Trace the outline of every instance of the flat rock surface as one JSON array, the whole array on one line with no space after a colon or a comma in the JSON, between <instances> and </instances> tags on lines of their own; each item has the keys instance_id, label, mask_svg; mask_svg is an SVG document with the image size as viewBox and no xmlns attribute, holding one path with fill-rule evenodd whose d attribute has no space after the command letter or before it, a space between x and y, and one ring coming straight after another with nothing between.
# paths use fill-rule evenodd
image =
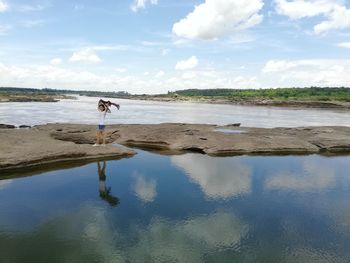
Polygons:
<instances>
[{"instance_id":1,"label":"flat rock surface","mask_svg":"<svg viewBox=\"0 0 350 263\"><path fill-rule=\"evenodd\" d=\"M84 160L102 158L118 158L130 156L136 154L133 150L122 147L118 147L110 145L97 147L94 147L90 144L77 144L71 141L55 140L50 134L50 130L37 128L25 129L0 129L0 170L14 168L26 167L30 166L47 164L51 163L76 160Z\"/></svg>"},{"instance_id":2,"label":"flat rock surface","mask_svg":"<svg viewBox=\"0 0 350 263\"><path fill-rule=\"evenodd\" d=\"M125 125L110 125L106 128L108 145L104 147L91 147L95 140L96 127L92 125L58 124L51 124L36 126L30 129L0 129L0 169L16 167L21 167L64 160L71 160L108 157L122 157L136 154L133 150L117 146L112 143L172 153L187 151L198 152L216 156L225 155L223 156L249 154L256 155L267 154L271 155L286 154L324 154L328 155L341 154L350 154L350 127L312 127L290 128L254 128L191 124L180 124L164 123L166 124L144 125L139 124Z\"/></svg>"}]
</instances>

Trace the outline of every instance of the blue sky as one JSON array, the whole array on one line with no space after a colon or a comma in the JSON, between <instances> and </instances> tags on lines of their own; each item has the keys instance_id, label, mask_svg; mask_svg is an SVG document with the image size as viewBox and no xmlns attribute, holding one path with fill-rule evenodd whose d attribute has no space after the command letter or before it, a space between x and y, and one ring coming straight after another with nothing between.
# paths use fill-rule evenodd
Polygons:
<instances>
[{"instance_id":1,"label":"blue sky","mask_svg":"<svg viewBox=\"0 0 350 263\"><path fill-rule=\"evenodd\" d=\"M179 89L194 88L258 88L304 86L350 86L350 2L343 0L151 0L107 0L100 2L93 0L78 1L38 0L31 1L13 0L0 0L0 86L7 86L60 88L111 91L125 90L134 93L162 93Z\"/></svg>"}]
</instances>

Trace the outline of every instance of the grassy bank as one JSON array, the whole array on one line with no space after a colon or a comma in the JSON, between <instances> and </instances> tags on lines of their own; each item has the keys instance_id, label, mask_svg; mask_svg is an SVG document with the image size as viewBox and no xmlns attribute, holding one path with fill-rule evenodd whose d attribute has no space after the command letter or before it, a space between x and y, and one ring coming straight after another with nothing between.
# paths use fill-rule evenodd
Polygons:
<instances>
[{"instance_id":1,"label":"grassy bank","mask_svg":"<svg viewBox=\"0 0 350 263\"><path fill-rule=\"evenodd\" d=\"M22 89L11 90L1 89L0 87L0 102L56 102L62 99L74 99L75 97L57 93L50 93L44 92L40 90L24 90L26 89L20 90Z\"/></svg>"},{"instance_id":2,"label":"grassy bank","mask_svg":"<svg viewBox=\"0 0 350 263\"><path fill-rule=\"evenodd\" d=\"M0 101L48 101L50 102L72 97L68 95L77 95L99 97L118 98L161 101L192 101L197 102L220 103L258 105L304 107L334 107L350 109L350 88L341 87L337 88L322 88L318 87L300 88L253 89L203 89L195 89L179 90L165 94L149 95L145 94L141 95L133 95L123 91L111 91L107 92L99 91L82 91L47 89L38 89L4 88L0 88Z\"/></svg>"},{"instance_id":3,"label":"grassy bank","mask_svg":"<svg viewBox=\"0 0 350 263\"><path fill-rule=\"evenodd\" d=\"M184 97L201 99L199 98L208 98L225 99L233 101L242 101L246 100L250 101L259 100L286 101L320 101L325 102L329 101L340 102L350 102L350 88L324 88L312 87L310 88L287 88L269 89L249 90L227 89L211 89L203 90L195 89L181 90L173 92L169 92L166 96L173 97Z\"/></svg>"}]
</instances>

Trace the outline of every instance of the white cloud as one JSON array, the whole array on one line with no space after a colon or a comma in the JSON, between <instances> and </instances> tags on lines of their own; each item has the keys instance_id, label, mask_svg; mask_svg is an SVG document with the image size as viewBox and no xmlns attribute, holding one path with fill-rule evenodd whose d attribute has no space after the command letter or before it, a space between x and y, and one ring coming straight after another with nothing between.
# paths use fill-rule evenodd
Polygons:
<instances>
[{"instance_id":1,"label":"white cloud","mask_svg":"<svg viewBox=\"0 0 350 263\"><path fill-rule=\"evenodd\" d=\"M180 76L184 79L192 79L196 77L197 76L196 72L189 71L191 72L185 72Z\"/></svg>"},{"instance_id":2,"label":"white cloud","mask_svg":"<svg viewBox=\"0 0 350 263\"><path fill-rule=\"evenodd\" d=\"M164 56L168 54L170 50L168 49L162 49L161 52L162 56Z\"/></svg>"},{"instance_id":3,"label":"white cloud","mask_svg":"<svg viewBox=\"0 0 350 263\"><path fill-rule=\"evenodd\" d=\"M82 10L86 7L82 4L74 4L72 5L75 10Z\"/></svg>"},{"instance_id":4,"label":"white cloud","mask_svg":"<svg viewBox=\"0 0 350 263\"><path fill-rule=\"evenodd\" d=\"M181 79L177 77L173 77L166 80L166 86L171 86L173 90L187 89L191 88L204 89L227 88L248 89L257 88L261 88L262 86L257 80L257 78L253 76L242 76L236 75L231 72L222 72L214 70L199 70L197 71L191 71L185 72L180 75Z\"/></svg>"},{"instance_id":5,"label":"white cloud","mask_svg":"<svg viewBox=\"0 0 350 263\"><path fill-rule=\"evenodd\" d=\"M22 21L21 24L22 26L27 28L31 28L44 25L45 23L45 21L43 20L25 20L27 21Z\"/></svg>"},{"instance_id":6,"label":"white cloud","mask_svg":"<svg viewBox=\"0 0 350 263\"><path fill-rule=\"evenodd\" d=\"M12 26L10 25L0 25L0 35L3 35L8 34L6 33L12 29Z\"/></svg>"},{"instance_id":7,"label":"white cloud","mask_svg":"<svg viewBox=\"0 0 350 263\"><path fill-rule=\"evenodd\" d=\"M177 46L186 45L192 42L190 41L192 40L187 39L183 39L183 38L181 39L175 39L172 41L173 45Z\"/></svg>"},{"instance_id":8,"label":"white cloud","mask_svg":"<svg viewBox=\"0 0 350 263\"><path fill-rule=\"evenodd\" d=\"M233 79L232 87L234 88L245 89L254 89L259 88L261 87L259 83L258 82L256 77L250 77L238 76Z\"/></svg>"},{"instance_id":9,"label":"white cloud","mask_svg":"<svg viewBox=\"0 0 350 263\"><path fill-rule=\"evenodd\" d=\"M141 44L145 46L152 46L150 47L157 46L161 45L163 44L159 42L149 41L141 41Z\"/></svg>"},{"instance_id":10,"label":"white cloud","mask_svg":"<svg viewBox=\"0 0 350 263\"><path fill-rule=\"evenodd\" d=\"M51 65L56 66L62 64L62 62L63 62L61 58L55 58L51 60L50 63Z\"/></svg>"},{"instance_id":11,"label":"white cloud","mask_svg":"<svg viewBox=\"0 0 350 263\"><path fill-rule=\"evenodd\" d=\"M161 70L155 74L155 78L160 78L164 76L165 74L165 72Z\"/></svg>"},{"instance_id":12,"label":"white cloud","mask_svg":"<svg viewBox=\"0 0 350 263\"><path fill-rule=\"evenodd\" d=\"M3 81L1 82L11 86L37 86L46 87L44 86L53 87L61 87L65 88L75 86L86 87L91 89L95 85L101 86L106 80L106 79L93 73L85 71L77 71L60 68L53 66L7 66L0 63L0 79Z\"/></svg>"},{"instance_id":13,"label":"white cloud","mask_svg":"<svg viewBox=\"0 0 350 263\"><path fill-rule=\"evenodd\" d=\"M176 70L186 70L195 68L198 64L198 60L196 56L193 56L189 58L190 59L180 61L178 62L177 63L175 67Z\"/></svg>"},{"instance_id":14,"label":"white cloud","mask_svg":"<svg viewBox=\"0 0 350 263\"><path fill-rule=\"evenodd\" d=\"M267 62L262 70L262 72L272 77L273 79L278 80L286 86L348 86L350 82L350 60L346 60L314 59L312 60L271 60Z\"/></svg>"},{"instance_id":15,"label":"white cloud","mask_svg":"<svg viewBox=\"0 0 350 263\"><path fill-rule=\"evenodd\" d=\"M311 17L331 12L335 2L334 0L328 1L330 0L295 0L291 1L283 0L275 0L276 6L276 10L278 14L287 16L292 19L299 19L307 17Z\"/></svg>"},{"instance_id":16,"label":"white cloud","mask_svg":"<svg viewBox=\"0 0 350 263\"><path fill-rule=\"evenodd\" d=\"M215 39L224 36L233 32L241 31L249 28L261 23L263 19L263 15L259 14L259 12L262 8L264 4L262 0L205 0L205 3L196 6L193 12L187 15L187 17L174 24L173 29L173 33L180 37L191 39L207 39L205 40Z\"/></svg>"},{"instance_id":17,"label":"white cloud","mask_svg":"<svg viewBox=\"0 0 350 263\"><path fill-rule=\"evenodd\" d=\"M132 11L136 12L140 9L144 9L148 3L153 4L151 5L156 5L158 4L158 0L134 0L134 2L131 6Z\"/></svg>"},{"instance_id":18,"label":"white cloud","mask_svg":"<svg viewBox=\"0 0 350 263\"><path fill-rule=\"evenodd\" d=\"M94 46L86 48L88 49L92 49L96 51L125 51L130 49L130 46L124 45L100 45L98 46Z\"/></svg>"},{"instance_id":19,"label":"white cloud","mask_svg":"<svg viewBox=\"0 0 350 263\"><path fill-rule=\"evenodd\" d=\"M187 71L174 71L165 74L163 70L153 74L146 72L138 75L122 74L117 74L113 72L110 74L97 73L92 71L84 71L70 68L70 64L65 64L65 67L60 67L49 65L32 65L28 66L6 65L0 63L0 79L3 86L34 87L60 88L64 89L113 91L116 87L120 90L124 90L134 94L143 94L147 93L152 94L166 93L171 86L171 90L178 90L190 88L206 89L211 88L260 88L261 86L253 76L239 76L230 71L224 72L212 70L188 71L193 73L184 77L183 75Z\"/></svg>"},{"instance_id":20,"label":"white cloud","mask_svg":"<svg viewBox=\"0 0 350 263\"><path fill-rule=\"evenodd\" d=\"M85 46L80 48L81 50L85 49L89 49L91 50L100 52L100 51L104 52L111 51L126 51L139 52L143 52L148 49L145 49L145 47L142 47L134 45L115 44L105 44L107 45L103 45Z\"/></svg>"},{"instance_id":21,"label":"white cloud","mask_svg":"<svg viewBox=\"0 0 350 263\"><path fill-rule=\"evenodd\" d=\"M257 39L253 36L248 34L236 34L232 36L231 36L228 43L236 45L243 44L244 44L255 41Z\"/></svg>"},{"instance_id":22,"label":"white cloud","mask_svg":"<svg viewBox=\"0 0 350 263\"><path fill-rule=\"evenodd\" d=\"M49 7L47 6L49 5L42 5L39 4L35 5L22 5L17 8L19 12L36 12L41 11Z\"/></svg>"},{"instance_id":23,"label":"white cloud","mask_svg":"<svg viewBox=\"0 0 350 263\"><path fill-rule=\"evenodd\" d=\"M84 48L73 53L72 57L68 60L71 62L78 62L90 64L98 63L102 61L99 57L96 52L93 48Z\"/></svg>"},{"instance_id":24,"label":"white cloud","mask_svg":"<svg viewBox=\"0 0 350 263\"><path fill-rule=\"evenodd\" d=\"M314 26L314 33L318 34L325 33L333 29L344 29L350 27L350 9L348 9L343 5L343 1L333 0L295 0L291 1L283 0L275 0L276 6L276 10L278 14L287 16L292 19L298 19L319 16L323 16L327 19Z\"/></svg>"},{"instance_id":25,"label":"white cloud","mask_svg":"<svg viewBox=\"0 0 350 263\"><path fill-rule=\"evenodd\" d=\"M127 72L127 69L125 68L115 68L115 71L119 73L123 73Z\"/></svg>"},{"instance_id":26,"label":"white cloud","mask_svg":"<svg viewBox=\"0 0 350 263\"><path fill-rule=\"evenodd\" d=\"M293 61L281 60L271 60L266 63L266 64L262 70L265 73L271 73L284 72L295 68L299 68L305 66L312 66L310 67L316 66L316 68L319 64L320 63L316 60L297 60Z\"/></svg>"},{"instance_id":27,"label":"white cloud","mask_svg":"<svg viewBox=\"0 0 350 263\"><path fill-rule=\"evenodd\" d=\"M8 4L4 1L2 0L0 0L0 13L3 12L7 11L9 8Z\"/></svg>"},{"instance_id":28,"label":"white cloud","mask_svg":"<svg viewBox=\"0 0 350 263\"><path fill-rule=\"evenodd\" d=\"M337 45L338 47L349 48L350 50L350 42L341 42L343 43L338 43Z\"/></svg>"},{"instance_id":29,"label":"white cloud","mask_svg":"<svg viewBox=\"0 0 350 263\"><path fill-rule=\"evenodd\" d=\"M314 32L317 34L323 33L333 29L342 29L349 28L350 26L350 9L348 9L344 6L335 6L332 12L327 15L328 19L328 20L322 22L314 27Z\"/></svg>"}]
</instances>

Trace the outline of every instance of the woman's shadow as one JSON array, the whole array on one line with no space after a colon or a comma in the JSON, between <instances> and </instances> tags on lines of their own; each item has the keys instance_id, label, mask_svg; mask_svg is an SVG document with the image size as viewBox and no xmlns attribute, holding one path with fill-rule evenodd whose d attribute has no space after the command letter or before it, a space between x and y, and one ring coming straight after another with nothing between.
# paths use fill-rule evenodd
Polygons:
<instances>
[{"instance_id":1,"label":"woman's shadow","mask_svg":"<svg viewBox=\"0 0 350 263\"><path fill-rule=\"evenodd\" d=\"M117 206L120 202L118 197L116 197L111 194L110 195L111 189L111 187L106 187L106 172L105 174L106 168L106 161L103 161L102 168L99 160L97 163L98 167L99 185L99 192L100 198L104 200L109 203L109 205L113 206Z\"/></svg>"}]
</instances>

